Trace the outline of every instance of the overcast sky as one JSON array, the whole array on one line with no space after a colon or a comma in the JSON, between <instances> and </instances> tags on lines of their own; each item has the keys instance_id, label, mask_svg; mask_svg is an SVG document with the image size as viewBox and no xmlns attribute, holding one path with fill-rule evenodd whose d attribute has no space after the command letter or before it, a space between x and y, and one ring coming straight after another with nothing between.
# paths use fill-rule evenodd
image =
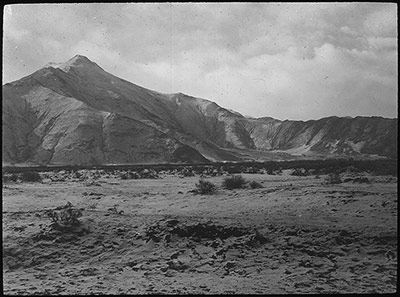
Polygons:
<instances>
[{"instance_id":1,"label":"overcast sky","mask_svg":"<svg viewBox=\"0 0 400 297\"><path fill-rule=\"evenodd\" d=\"M372 116L397 117L397 98L398 88L397 5L390 3L339 3L187 3L175 4L163 3L141 4L136 3L112 4L35 4L9 5L4 7L3 56L3 84L19 79L39 69L49 62L65 62L77 54L86 56L110 73L147 88L165 93L182 93L211 100L224 107L255 117L270 116L278 119L309 120L333 115L342 116Z\"/></svg>"}]
</instances>

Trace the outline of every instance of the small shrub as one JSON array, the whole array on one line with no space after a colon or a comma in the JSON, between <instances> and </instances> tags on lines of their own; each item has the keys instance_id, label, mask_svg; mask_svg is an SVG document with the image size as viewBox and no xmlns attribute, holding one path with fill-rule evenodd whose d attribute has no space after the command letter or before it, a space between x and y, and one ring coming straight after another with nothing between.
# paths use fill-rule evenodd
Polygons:
<instances>
[{"instance_id":1,"label":"small shrub","mask_svg":"<svg viewBox=\"0 0 400 297\"><path fill-rule=\"evenodd\" d=\"M195 173L193 172L194 171L188 168L183 168L179 174L180 177L188 177L195 176Z\"/></svg>"},{"instance_id":2,"label":"small shrub","mask_svg":"<svg viewBox=\"0 0 400 297\"><path fill-rule=\"evenodd\" d=\"M123 210L118 210L116 206L111 207L113 208L108 208L109 211L113 213L122 215L124 212Z\"/></svg>"},{"instance_id":3,"label":"small shrub","mask_svg":"<svg viewBox=\"0 0 400 297\"><path fill-rule=\"evenodd\" d=\"M249 183L249 185L252 189L263 188L263 186L259 183L255 181L253 181Z\"/></svg>"},{"instance_id":4,"label":"small shrub","mask_svg":"<svg viewBox=\"0 0 400 297\"><path fill-rule=\"evenodd\" d=\"M232 165L226 168L228 169L224 170L226 171L230 174L240 173L243 172L242 168L241 168L237 165Z\"/></svg>"},{"instance_id":5,"label":"small shrub","mask_svg":"<svg viewBox=\"0 0 400 297\"><path fill-rule=\"evenodd\" d=\"M2 180L4 183L9 182L17 182L19 177L18 174L14 173L13 173L9 175L7 174L3 174Z\"/></svg>"},{"instance_id":6,"label":"small shrub","mask_svg":"<svg viewBox=\"0 0 400 297\"><path fill-rule=\"evenodd\" d=\"M51 227L58 230L65 230L70 229L80 224L78 218L82 216L82 213L80 209L78 209L74 208L72 204L69 201L65 206L57 207L56 209L48 211L48 215L52 221Z\"/></svg>"},{"instance_id":7,"label":"small shrub","mask_svg":"<svg viewBox=\"0 0 400 297\"><path fill-rule=\"evenodd\" d=\"M226 177L223 181L222 185L225 189L229 189L229 190L233 189L237 189L244 188L244 186L246 182L244 178L240 175L232 175L234 176Z\"/></svg>"},{"instance_id":8,"label":"small shrub","mask_svg":"<svg viewBox=\"0 0 400 297\"><path fill-rule=\"evenodd\" d=\"M42 179L39 173L32 171L33 172L27 171L29 172L23 172L21 175L21 180L27 182L40 182Z\"/></svg>"},{"instance_id":9,"label":"small shrub","mask_svg":"<svg viewBox=\"0 0 400 297\"><path fill-rule=\"evenodd\" d=\"M353 183L370 183L370 181L367 177L363 176L359 176L353 179Z\"/></svg>"},{"instance_id":10,"label":"small shrub","mask_svg":"<svg viewBox=\"0 0 400 297\"><path fill-rule=\"evenodd\" d=\"M262 174L263 172L256 168L252 167L248 167L245 172L247 173L254 174L260 173Z\"/></svg>"},{"instance_id":11,"label":"small shrub","mask_svg":"<svg viewBox=\"0 0 400 297\"><path fill-rule=\"evenodd\" d=\"M140 177L140 176L137 172L133 171L128 170L130 171L126 172L125 172L121 174L120 178L124 180L131 179L139 179Z\"/></svg>"},{"instance_id":12,"label":"small shrub","mask_svg":"<svg viewBox=\"0 0 400 297\"><path fill-rule=\"evenodd\" d=\"M153 169L143 169L139 174L140 178L149 179L155 179L159 178L158 173Z\"/></svg>"},{"instance_id":13,"label":"small shrub","mask_svg":"<svg viewBox=\"0 0 400 297\"><path fill-rule=\"evenodd\" d=\"M77 178L81 178L82 176L82 174L78 171L73 171L72 177Z\"/></svg>"},{"instance_id":14,"label":"small shrub","mask_svg":"<svg viewBox=\"0 0 400 297\"><path fill-rule=\"evenodd\" d=\"M195 184L196 188L195 192L199 194L205 194L209 195L215 193L216 189L216 186L212 183L209 181L202 179L201 180L200 178L199 183Z\"/></svg>"},{"instance_id":15,"label":"small shrub","mask_svg":"<svg viewBox=\"0 0 400 297\"><path fill-rule=\"evenodd\" d=\"M289 175L298 176L307 176L308 172L307 174L307 171L300 168L295 168L297 169L294 169L292 173Z\"/></svg>"},{"instance_id":16,"label":"small shrub","mask_svg":"<svg viewBox=\"0 0 400 297\"><path fill-rule=\"evenodd\" d=\"M328 184L338 184L342 183L342 181L339 174L337 173L330 173L328 176L327 180Z\"/></svg>"},{"instance_id":17,"label":"small shrub","mask_svg":"<svg viewBox=\"0 0 400 297\"><path fill-rule=\"evenodd\" d=\"M278 175L282 174L282 170L280 168L274 169L276 168L268 168L266 171L267 174L270 175Z\"/></svg>"}]
</instances>

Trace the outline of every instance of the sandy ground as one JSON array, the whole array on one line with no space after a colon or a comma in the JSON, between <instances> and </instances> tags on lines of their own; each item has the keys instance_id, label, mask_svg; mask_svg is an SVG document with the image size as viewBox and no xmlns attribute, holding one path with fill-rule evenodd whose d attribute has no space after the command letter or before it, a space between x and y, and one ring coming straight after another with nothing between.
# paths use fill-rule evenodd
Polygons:
<instances>
[{"instance_id":1,"label":"sandy ground","mask_svg":"<svg viewBox=\"0 0 400 297\"><path fill-rule=\"evenodd\" d=\"M215 195L200 195L192 193L199 176L181 178L166 174L160 179L125 180L102 177L93 183L76 181L56 182L45 180L41 183L6 183L3 188L3 294L184 294L188 293L203 294L360 293L393 293L397 291L397 177L364 175L371 179L369 184L348 182L334 185L324 184L324 178L291 176L287 170L281 175L241 174L247 181L259 181L264 188L229 190L220 188L224 175L207 179L219 186ZM44 211L66 204L69 200L76 208L84 208L80 226L72 232L57 232L49 228L50 220ZM120 213L110 210L114 207Z\"/></svg>"}]
</instances>

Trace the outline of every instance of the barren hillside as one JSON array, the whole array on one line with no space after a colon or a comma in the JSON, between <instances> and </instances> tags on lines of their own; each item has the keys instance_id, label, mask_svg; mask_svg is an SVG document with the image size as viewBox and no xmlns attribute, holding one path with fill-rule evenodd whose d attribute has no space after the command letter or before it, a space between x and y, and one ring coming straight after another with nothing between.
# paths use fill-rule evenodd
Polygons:
<instances>
[{"instance_id":1,"label":"barren hillside","mask_svg":"<svg viewBox=\"0 0 400 297\"><path fill-rule=\"evenodd\" d=\"M333 117L312 121L281 121L270 118L249 119L239 113L227 110L208 100L189 96L181 93L173 94L163 94L141 87L108 73L84 56L77 55L65 63L58 64L50 63L41 69L26 77L3 86L3 164L114 164L180 162L233 161L245 159L271 159L271 153L284 153L287 158L298 155L313 156L374 156L397 157L397 120L374 117L341 118Z\"/></svg>"}]
</instances>

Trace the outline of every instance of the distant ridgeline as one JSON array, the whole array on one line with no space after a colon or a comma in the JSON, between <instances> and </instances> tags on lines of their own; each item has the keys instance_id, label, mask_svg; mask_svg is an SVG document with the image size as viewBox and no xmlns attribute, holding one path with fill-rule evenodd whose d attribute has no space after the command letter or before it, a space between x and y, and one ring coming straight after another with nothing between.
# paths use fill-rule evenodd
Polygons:
<instances>
[{"instance_id":1,"label":"distant ridgeline","mask_svg":"<svg viewBox=\"0 0 400 297\"><path fill-rule=\"evenodd\" d=\"M397 159L397 120L379 117L365 117L347 118L331 117L307 121L282 121L267 117L257 119L244 117L239 113L230 111L210 101L181 94L163 94L143 88L106 72L99 66L85 57L77 55L65 63L57 64L51 63L30 75L3 86L3 110L2 157L3 165L82 165L168 163L192 163L256 161L339 158L369 159L374 158L388 158Z\"/></svg>"}]
</instances>

